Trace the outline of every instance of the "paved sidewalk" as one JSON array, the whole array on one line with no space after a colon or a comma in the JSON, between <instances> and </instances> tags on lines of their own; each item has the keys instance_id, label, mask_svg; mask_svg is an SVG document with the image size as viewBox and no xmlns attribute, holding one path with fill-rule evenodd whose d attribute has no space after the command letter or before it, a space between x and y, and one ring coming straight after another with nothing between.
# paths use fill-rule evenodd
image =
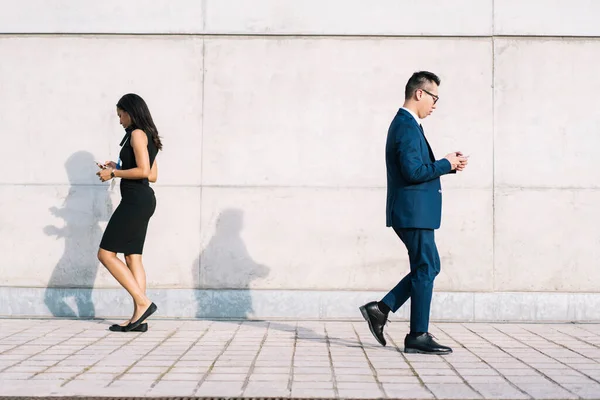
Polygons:
<instances>
[{"instance_id":1,"label":"paved sidewalk","mask_svg":"<svg viewBox=\"0 0 600 400\"><path fill-rule=\"evenodd\" d=\"M529 324L437 323L430 330L441 342L455 348L450 356L432 356L405 354L401 352L408 323L395 322L387 326L388 346L383 348L374 341L364 321L323 322L305 321L188 321L151 319L148 333L114 333L106 330L112 321L94 320L32 320L0 319L0 396L170 396L368 398L443 399L600 399L600 324Z\"/></svg>"}]
</instances>

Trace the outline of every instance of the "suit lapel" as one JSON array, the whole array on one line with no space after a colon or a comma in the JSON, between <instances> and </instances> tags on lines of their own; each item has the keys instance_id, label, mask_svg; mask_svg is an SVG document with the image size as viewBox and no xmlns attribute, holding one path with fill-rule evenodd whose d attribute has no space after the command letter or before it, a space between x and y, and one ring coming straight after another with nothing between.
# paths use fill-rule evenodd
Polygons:
<instances>
[{"instance_id":1,"label":"suit lapel","mask_svg":"<svg viewBox=\"0 0 600 400\"><path fill-rule=\"evenodd\" d=\"M424 129L423 129L422 125L419 124L419 127L422 133L424 139L427 146L429 155L432 162L436 161L435 160L435 157L432 150L430 145L424 133Z\"/></svg>"},{"instance_id":2,"label":"suit lapel","mask_svg":"<svg viewBox=\"0 0 600 400\"><path fill-rule=\"evenodd\" d=\"M435 157L427 139L424 133L424 131L421 124L419 124L411 114L402 108L398 110L411 118L411 119L421 132L422 133L422 137L427 147L431 162L435 162Z\"/></svg>"}]
</instances>

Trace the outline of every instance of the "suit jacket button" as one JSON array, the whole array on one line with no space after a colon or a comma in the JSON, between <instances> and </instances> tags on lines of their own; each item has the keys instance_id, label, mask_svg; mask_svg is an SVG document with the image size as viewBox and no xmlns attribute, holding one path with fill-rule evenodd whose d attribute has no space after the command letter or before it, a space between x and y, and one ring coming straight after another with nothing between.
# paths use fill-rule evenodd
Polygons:
<instances>
[{"instance_id":1,"label":"suit jacket button","mask_svg":"<svg viewBox=\"0 0 600 400\"><path fill-rule=\"evenodd\" d=\"M440 189L437 191L440 193L442 193L442 190Z\"/></svg>"}]
</instances>

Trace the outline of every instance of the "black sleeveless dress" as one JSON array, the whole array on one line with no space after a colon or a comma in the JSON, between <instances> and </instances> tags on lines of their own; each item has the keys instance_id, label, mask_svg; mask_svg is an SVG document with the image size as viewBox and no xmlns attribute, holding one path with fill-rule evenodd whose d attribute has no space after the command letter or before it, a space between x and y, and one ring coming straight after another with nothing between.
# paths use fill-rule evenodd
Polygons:
<instances>
[{"instance_id":1,"label":"black sleeveless dress","mask_svg":"<svg viewBox=\"0 0 600 400\"><path fill-rule=\"evenodd\" d=\"M156 201L154 191L150 186L148 179L127 179L121 178L120 189L122 199L112 216L106 228L100 244L100 248L113 252L126 255L135 254L142 254L149 220L156 208ZM122 148L120 152L121 169L125 170L137 167L133 148L131 144L131 134L135 128L128 128L121 144ZM148 149L150 165L152 167L158 151L150 134L146 133L148 140Z\"/></svg>"}]
</instances>

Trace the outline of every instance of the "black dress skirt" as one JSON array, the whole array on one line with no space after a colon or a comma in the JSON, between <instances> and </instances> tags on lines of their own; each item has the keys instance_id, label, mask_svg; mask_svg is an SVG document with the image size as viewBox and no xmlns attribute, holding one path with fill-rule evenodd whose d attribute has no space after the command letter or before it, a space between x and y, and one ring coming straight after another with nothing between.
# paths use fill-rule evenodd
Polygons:
<instances>
[{"instance_id":1,"label":"black dress skirt","mask_svg":"<svg viewBox=\"0 0 600 400\"><path fill-rule=\"evenodd\" d=\"M134 254L142 254L149 221L156 208L156 200L154 192L150 186L148 179L121 179L120 185L121 201L112 216L106 228L99 247L108 251L127 255ZM131 143L131 133L136 128L127 128L126 134L121 143L120 159L122 164L121 169L125 170L137 167L134 152ZM148 149L150 164L152 166L157 153L157 149L150 134L146 133L148 137Z\"/></svg>"}]
</instances>

